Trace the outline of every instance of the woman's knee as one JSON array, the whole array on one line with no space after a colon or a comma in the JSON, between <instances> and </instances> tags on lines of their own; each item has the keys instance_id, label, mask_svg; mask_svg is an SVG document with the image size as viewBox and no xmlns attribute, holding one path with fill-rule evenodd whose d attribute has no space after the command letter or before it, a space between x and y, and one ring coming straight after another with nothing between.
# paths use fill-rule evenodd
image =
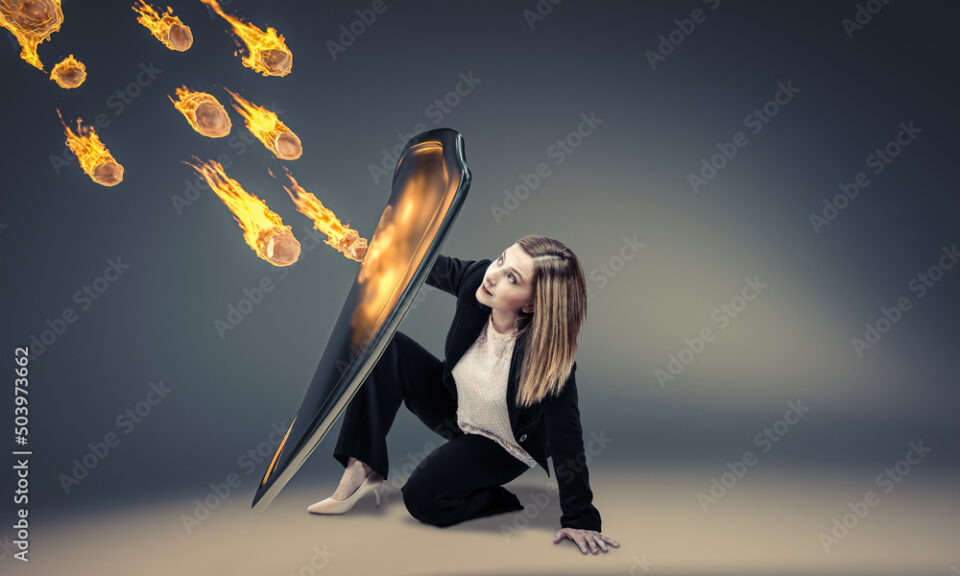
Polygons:
<instances>
[{"instance_id":1,"label":"woman's knee","mask_svg":"<svg viewBox=\"0 0 960 576\"><path fill-rule=\"evenodd\" d=\"M406 508L411 516L424 523L433 524L434 517L432 500L431 496L420 491L410 489L405 485L401 490L403 501Z\"/></svg>"},{"instance_id":2,"label":"woman's knee","mask_svg":"<svg viewBox=\"0 0 960 576\"><path fill-rule=\"evenodd\" d=\"M411 516L424 523L439 526L444 526L443 515L443 510L438 506L436 490L427 483L423 477L414 473L401 488L401 492L404 504Z\"/></svg>"}]
</instances>

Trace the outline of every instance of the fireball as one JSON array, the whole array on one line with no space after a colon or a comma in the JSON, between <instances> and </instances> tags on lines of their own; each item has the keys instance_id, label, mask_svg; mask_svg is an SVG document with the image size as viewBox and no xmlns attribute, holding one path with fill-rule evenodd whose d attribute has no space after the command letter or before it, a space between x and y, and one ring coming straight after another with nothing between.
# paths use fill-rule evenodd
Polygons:
<instances>
[{"instance_id":1,"label":"fireball","mask_svg":"<svg viewBox=\"0 0 960 576\"><path fill-rule=\"evenodd\" d=\"M283 36L278 34L274 28L268 26L266 32L254 25L242 22L239 18L226 14L219 5L218 0L200 0L208 5L231 25L234 33L245 45L247 54L242 59L243 65L265 76L271 76L284 77L292 71L292 53L287 47ZM241 52L239 49L234 55L240 56Z\"/></svg>"},{"instance_id":2,"label":"fireball","mask_svg":"<svg viewBox=\"0 0 960 576\"><path fill-rule=\"evenodd\" d=\"M137 21L149 30L153 36L163 43L169 49L182 52L187 50L192 46L193 38L190 27L185 25L178 17L174 16L172 8L168 7L162 15L153 7L147 4L144 0L140 0L140 5L133 5L133 10L139 15Z\"/></svg>"},{"instance_id":3,"label":"fireball","mask_svg":"<svg viewBox=\"0 0 960 576\"><path fill-rule=\"evenodd\" d=\"M50 78L56 82L60 87L68 89L76 88L84 82L87 76L84 64L74 58L73 54L70 55L55 65L51 72Z\"/></svg>"},{"instance_id":4,"label":"fireball","mask_svg":"<svg viewBox=\"0 0 960 576\"><path fill-rule=\"evenodd\" d=\"M177 101L168 95L169 99L183 115L195 131L207 137L216 138L227 136L231 131L232 123L224 107L214 96L208 93L189 90L185 85L176 89Z\"/></svg>"},{"instance_id":5,"label":"fireball","mask_svg":"<svg viewBox=\"0 0 960 576\"><path fill-rule=\"evenodd\" d=\"M233 106L245 119L247 127L254 136L279 158L285 160L293 160L299 158L302 154L302 144L296 134L280 121L275 113L261 106L252 103L226 88L236 102Z\"/></svg>"},{"instance_id":6,"label":"fireball","mask_svg":"<svg viewBox=\"0 0 960 576\"><path fill-rule=\"evenodd\" d=\"M120 183L123 179L124 169L114 158L102 142L92 126L82 126L82 119L77 117L77 133L73 132L64 122L59 110L56 110L67 134L66 144L77 157L84 172L99 184L110 187Z\"/></svg>"},{"instance_id":7,"label":"fireball","mask_svg":"<svg viewBox=\"0 0 960 576\"><path fill-rule=\"evenodd\" d=\"M0 0L0 26L6 28L15 36L21 47L20 57L33 66L43 71L45 71L37 53L37 48L39 44L49 39L51 35L59 30L64 18L61 7L61 0Z\"/></svg>"},{"instance_id":8,"label":"fireball","mask_svg":"<svg viewBox=\"0 0 960 576\"><path fill-rule=\"evenodd\" d=\"M299 184L286 167L283 168L292 185L292 190L284 185L284 189L294 202L298 210L314 222L314 228L324 233L327 237L325 243L339 251L345 256L358 262L362 262L367 249L367 240L360 237L357 231L349 227L349 223L343 225L334 212L324 206L320 200L313 194L307 191Z\"/></svg>"},{"instance_id":9,"label":"fireball","mask_svg":"<svg viewBox=\"0 0 960 576\"><path fill-rule=\"evenodd\" d=\"M300 244L293 235L291 226L284 226L280 216L274 212L259 198L245 191L239 182L227 176L221 164L211 160L197 165L185 162L203 176L210 187L231 211L243 232L245 242L262 259L278 267L291 265L298 260L301 249Z\"/></svg>"}]
</instances>

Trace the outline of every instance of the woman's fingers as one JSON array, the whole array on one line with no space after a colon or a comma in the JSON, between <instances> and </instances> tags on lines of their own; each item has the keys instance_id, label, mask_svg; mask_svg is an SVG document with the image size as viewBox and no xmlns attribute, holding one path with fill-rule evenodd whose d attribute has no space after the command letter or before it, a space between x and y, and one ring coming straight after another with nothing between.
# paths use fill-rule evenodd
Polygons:
<instances>
[{"instance_id":1,"label":"woman's fingers","mask_svg":"<svg viewBox=\"0 0 960 576\"><path fill-rule=\"evenodd\" d=\"M582 554L586 554L587 552L585 543L583 537L577 532L573 530L567 529L563 529L558 534L561 538L564 537L568 538L576 544L580 550Z\"/></svg>"},{"instance_id":2,"label":"woman's fingers","mask_svg":"<svg viewBox=\"0 0 960 576\"><path fill-rule=\"evenodd\" d=\"M554 543L557 543L565 537L573 541L578 547L583 555L589 553L598 554L601 550L605 553L609 551L607 544L616 547L620 546L619 542L596 531L564 528L557 532L554 539Z\"/></svg>"},{"instance_id":3,"label":"woman's fingers","mask_svg":"<svg viewBox=\"0 0 960 576\"><path fill-rule=\"evenodd\" d=\"M600 534L602 535L600 536L608 543L615 547L619 547L620 546L619 542L618 542L611 538L605 535Z\"/></svg>"},{"instance_id":4,"label":"woman's fingers","mask_svg":"<svg viewBox=\"0 0 960 576\"><path fill-rule=\"evenodd\" d=\"M595 542L594 533L592 532L588 532L583 536L587 543L591 552L594 554L598 554L599 550Z\"/></svg>"}]
</instances>

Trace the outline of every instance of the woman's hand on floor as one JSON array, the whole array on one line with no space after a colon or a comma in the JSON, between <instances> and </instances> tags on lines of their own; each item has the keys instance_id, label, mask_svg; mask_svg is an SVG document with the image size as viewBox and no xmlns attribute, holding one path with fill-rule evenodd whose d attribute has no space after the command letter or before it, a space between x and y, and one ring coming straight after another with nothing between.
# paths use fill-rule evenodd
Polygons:
<instances>
[{"instance_id":1,"label":"woman's hand on floor","mask_svg":"<svg viewBox=\"0 0 960 576\"><path fill-rule=\"evenodd\" d=\"M593 554L597 554L601 549L604 553L608 552L607 544L618 548L620 544L611 538L596 531L568 528L563 528L556 533L553 543L556 544L560 542L565 538L572 540L580 549L581 553L586 554L588 547Z\"/></svg>"}]
</instances>

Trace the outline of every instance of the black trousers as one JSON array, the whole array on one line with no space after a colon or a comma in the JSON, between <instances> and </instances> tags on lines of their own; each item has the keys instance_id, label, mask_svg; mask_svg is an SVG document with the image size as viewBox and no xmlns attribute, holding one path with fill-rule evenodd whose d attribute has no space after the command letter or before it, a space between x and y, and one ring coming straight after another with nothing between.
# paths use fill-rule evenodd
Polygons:
<instances>
[{"instance_id":1,"label":"black trousers","mask_svg":"<svg viewBox=\"0 0 960 576\"><path fill-rule=\"evenodd\" d=\"M346 409L333 457L346 467L350 455L367 464L386 480L389 472L386 436L402 403L433 431L448 440L421 461L401 488L404 503L410 514L422 522L443 527L471 519L524 509L517 497L503 486L530 468L492 440L476 434L466 434L457 426L456 401L442 383L442 362L408 336L398 331L394 335L381 357Z\"/></svg>"}]
</instances>

